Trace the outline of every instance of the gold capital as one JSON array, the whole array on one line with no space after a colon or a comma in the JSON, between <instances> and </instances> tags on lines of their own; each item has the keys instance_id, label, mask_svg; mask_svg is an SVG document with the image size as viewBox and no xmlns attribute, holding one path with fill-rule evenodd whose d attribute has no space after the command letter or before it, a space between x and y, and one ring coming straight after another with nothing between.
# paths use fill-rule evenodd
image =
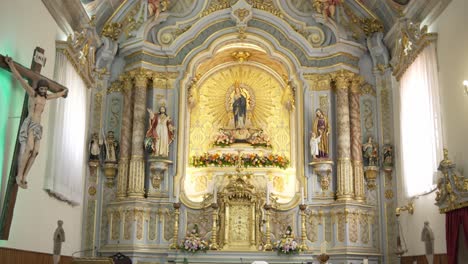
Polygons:
<instances>
[{"instance_id":1,"label":"gold capital","mask_svg":"<svg viewBox=\"0 0 468 264\"><path fill-rule=\"evenodd\" d=\"M332 76L335 82L337 90L338 89L348 89L350 85L350 83L355 74L351 72L343 70L340 71L332 74Z\"/></svg>"},{"instance_id":2,"label":"gold capital","mask_svg":"<svg viewBox=\"0 0 468 264\"><path fill-rule=\"evenodd\" d=\"M149 75L147 71L144 69L140 68L134 72L133 73L135 80L135 87L140 88L146 88L148 80Z\"/></svg>"},{"instance_id":3,"label":"gold capital","mask_svg":"<svg viewBox=\"0 0 468 264\"><path fill-rule=\"evenodd\" d=\"M351 81L351 85L350 89L352 93L360 93L360 89L364 83L364 78L361 76L356 75Z\"/></svg>"}]
</instances>

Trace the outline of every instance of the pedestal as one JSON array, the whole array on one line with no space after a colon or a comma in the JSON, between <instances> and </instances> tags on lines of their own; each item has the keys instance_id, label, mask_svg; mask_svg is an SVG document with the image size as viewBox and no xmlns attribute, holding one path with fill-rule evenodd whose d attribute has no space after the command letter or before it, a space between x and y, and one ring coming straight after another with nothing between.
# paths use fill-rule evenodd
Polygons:
<instances>
[{"instance_id":1,"label":"pedestal","mask_svg":"<svg viewBox=\"0 0 468 264\"><path fill-rule=\"evenodd\" d=\"M368 189L370 190L374 190L376 186L376 179L379 171L379 167L375 166L365 166L364 169L365 176L367 184Z\"/></svg>"},{"instance_id":2,"label":"pedestal","mask_svg":"<svg viewBox=\"0 0 468 264\"><path fill-rule=\"evenodd\" d=\"M310 163L309 163L313 168L315 172L318 176L318 180L319 180L322 191L328 191L331 183L331 174L333 167L333 161L329 160L317 160Z\"/></svg>"},{"instance_id":3,"label":"pedestal","mask_svg":"<svg viewBox=\"0 0 468 264\"><path fill-rule=\"evenodd\" d=\"M109 187L113 187L114 185L114 180L117 173L118 165L116 162L105 162L103 168L104 170L104 174L106 178L106 185Z\"/></svg>"},{"instance_id":4,"label":"pedestal","mask_svg":"<svg viewBox=\"0 0 468 264\"><path fill-rule=\"evenodd\" d=\"M172 164L172 161L161 157L150 157L148 160L149 165L150 173L149 179L150 183L148 186L148 197L161 197L165 191L163 190L162 185L164 179L168 168L169 164Z\"/></svg>"},{"instance_id":5,"label":"pedestal","mask_svg":"<svg viewBox=\"0 0 468 264\"><path fill-rule=\"evenodd\" d=\"M89 159L88 164L90 171L90 175L94 177L95 176L97 175L97 170L100 164L99 160L90 160Z\"/></svg>"}]
</instances>

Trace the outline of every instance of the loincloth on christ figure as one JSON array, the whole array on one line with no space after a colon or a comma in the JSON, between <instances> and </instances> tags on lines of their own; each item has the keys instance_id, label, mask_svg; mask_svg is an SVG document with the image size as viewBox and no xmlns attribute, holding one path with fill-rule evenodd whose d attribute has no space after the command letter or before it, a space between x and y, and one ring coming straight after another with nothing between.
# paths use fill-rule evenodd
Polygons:
<instances>
[{"instance_id":1,"label":"loincloth on christ figure","mask_svg":"<svg viewBox=\"0 0 468 264\"><path fill-rule=\"evenodd\" d=\"M42 137L42 129L43 131L42 125L39 124L33 121L32 121L30 116L28 116L23 122L21 126L19 136L19 140L20 144L23 144L27 142L29 131L32 130L34 138L36 141L41 139Z\"/></svg>"}]
</instances>

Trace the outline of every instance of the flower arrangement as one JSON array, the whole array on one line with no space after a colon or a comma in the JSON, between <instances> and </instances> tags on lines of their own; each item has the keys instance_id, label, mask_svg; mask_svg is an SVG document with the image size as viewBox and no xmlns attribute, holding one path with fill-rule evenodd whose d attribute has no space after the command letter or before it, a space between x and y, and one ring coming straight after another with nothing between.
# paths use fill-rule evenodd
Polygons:
<instances>
[{"instance_id":1,"label":"flower arrangement","mask_svg":"<svg viewBox=\"0 0 468 264\"><path fill-rule=\"evenodd\" d=\"M247 143L255 147L263 147L270 148L272 147L270 137L261 129L227 129L221 128L217 134L214 137L213 145L222 147L229 146L235 143Z\"/></svg>"},{"instance_id":2,"label":"flower arrangement","mask_svg":"<svg viewBox=\"0 0 468 264\"><path fill-rule=\"evenodd\" d=\"M194 253L201 251L205 252L208 248L208 243L204 240L200 238L198 231L198 226L195 224L193 228L190 233L185 238L180 247L183 251Z\"/></svg>"},{"instance_id":3,"label":"flower arrangement","mask_svg":"<svg viewBox=\"0 0 468 264\"><path fill-rule=\"evenodd\" d=\"M234 143L235 141L234 137L228 132L224 131L225 130L220 129L219 133L215 136L215 139L213 144L216 146L220 146L225 147L223 146L228 146Z\"/></svg>"},{"instance_id":4,"label":"flower arrangement","mask_svg":"<svg viewBox=\"0 0 468 264\"><path fill-rule=\"evenodd\" d=\"M260 147L258 146L270 148L272 147L270 139L268 135L261 130L257 133L255 133L246 141L253 146Z\"/></svg>"},{"instance_id":5,"label":"flower arrangement","mask_svg":"<svg viewBox=\"0 0 468 264\"><path fill-rule=\"evenodd\" d=\"M288 226L286 232L282 237L281 239L277 241L274 245L274 249L278 251L278 254L296 254L300 252L300 248L299 244L294 238L292 234L292 230L290 226Z\"/></svg>"},{"instance_id":6,"label":"flower arrangement","mask_svg":"<svg viewBox=\"0 0 468 264\"><path fill-rule=\"evenodd\" d=\"M210 166L223 167L227 167L239 165L245 167L277 167L285 169L289 166L289 161L286 157L276 154L260 155L252 153L248 154L243 154L241 155L228 153L218 154L219 153L213 154L205 153L200 156L192 156L192 165L195 167L205 167Z\"/></svg>"}]
</instances>

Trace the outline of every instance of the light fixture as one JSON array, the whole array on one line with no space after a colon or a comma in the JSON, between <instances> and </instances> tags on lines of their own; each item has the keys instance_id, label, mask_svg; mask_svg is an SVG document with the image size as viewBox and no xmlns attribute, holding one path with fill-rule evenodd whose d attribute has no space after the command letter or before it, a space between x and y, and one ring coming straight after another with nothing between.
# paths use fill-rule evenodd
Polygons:
<instances>
[{"instance_id":1,"label":"light fixture","mask_svg":"<svg viewBox=\"0 0 468 264\"><path fill-rule=\"evenodd\" d=\"M465 94L468 95L468 80L464 80L463 82L464 90Z\"/></svg>"}]
</instances>

